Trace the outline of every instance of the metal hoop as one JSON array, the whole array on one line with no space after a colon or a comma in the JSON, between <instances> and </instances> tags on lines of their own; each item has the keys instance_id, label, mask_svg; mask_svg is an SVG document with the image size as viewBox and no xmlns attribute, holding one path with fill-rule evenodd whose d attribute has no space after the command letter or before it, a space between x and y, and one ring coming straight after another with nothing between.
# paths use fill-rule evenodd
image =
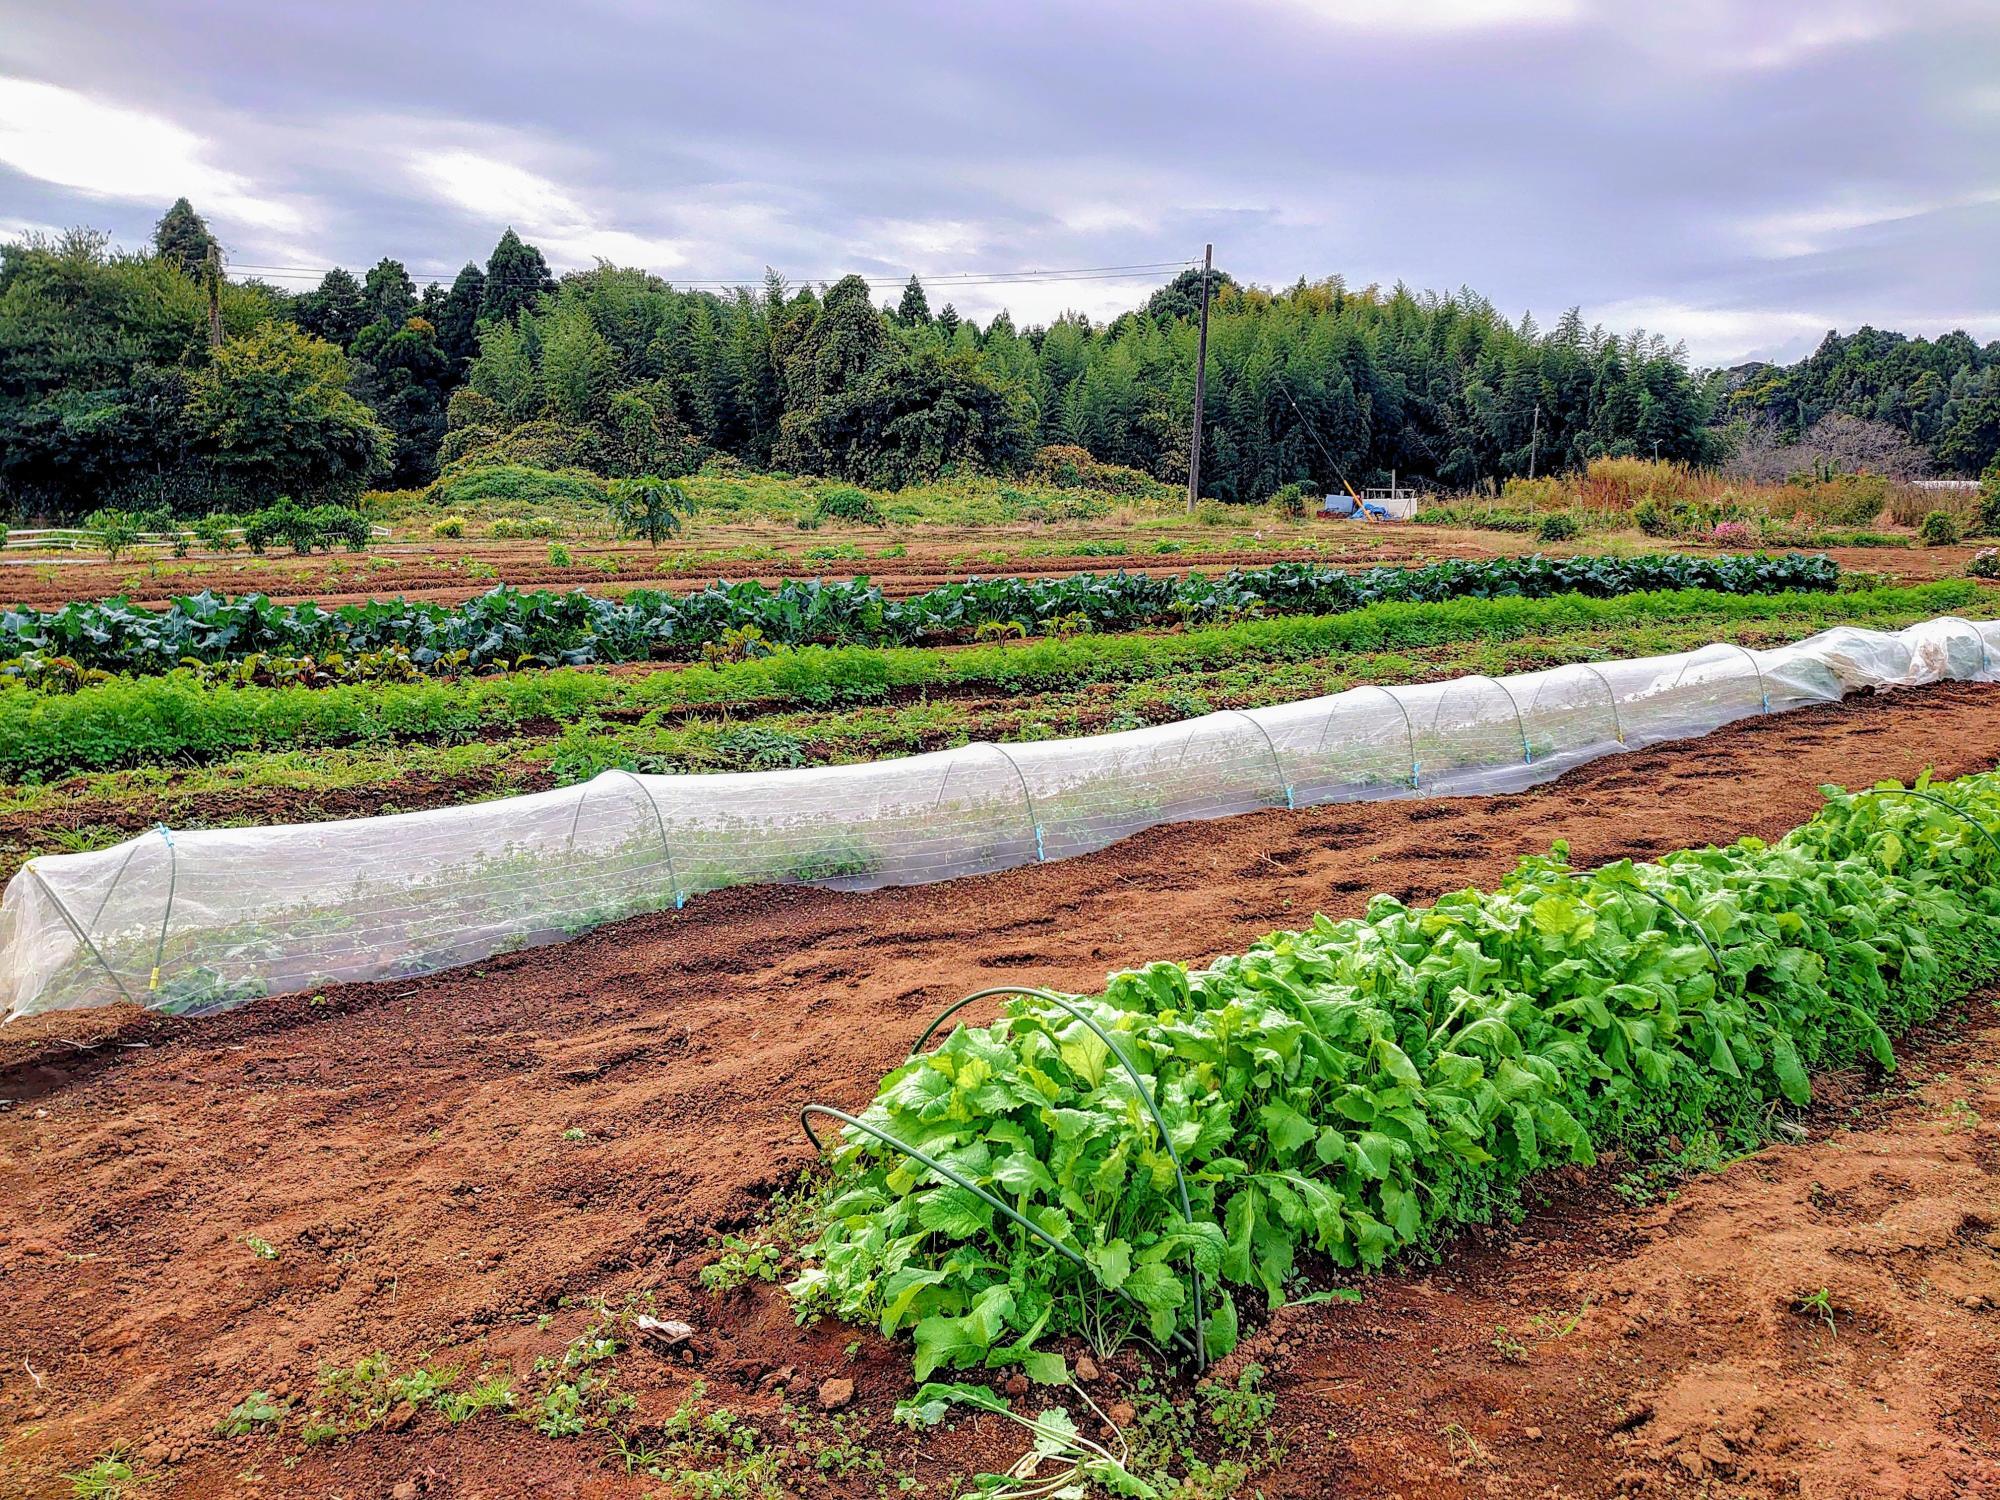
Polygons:
<instances>
[{"instance_id":1,"label":"metal hoop","mask_svg":"<svg viewBox=\"0 0 2000 1500\"><path fill-rule=\"evenodd\" d=\"M613 768L609 773L627 777L639 790L654 814L662 851L667 867L676 911L684 906L686 897L680 885L662 815L656 801L650 791L635 773L621 768Z\"/></svg>"}]
</instances>

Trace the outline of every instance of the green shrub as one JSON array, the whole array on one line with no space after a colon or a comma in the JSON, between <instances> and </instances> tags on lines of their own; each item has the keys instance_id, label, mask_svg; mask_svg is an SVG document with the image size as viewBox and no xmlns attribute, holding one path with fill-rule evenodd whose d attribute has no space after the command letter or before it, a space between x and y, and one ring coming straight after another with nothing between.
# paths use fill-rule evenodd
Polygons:
<instances>
[{"instance_id":1,"label":"green shrub","mask_svg":"<svg viewBox=\"0 0 2000 1500\"><path fill-rule=\"evenodd\" d=\"M868 526L882 526L885 522L881 511L865 491L851 486L835 486L820 493L814 510L819 517Z\"/></svg>"},{"instance_id":2,"label":"green shrub","mask_svg":"<svg viewBox=\"0 0 2000 1500\"><path fill-rule=\"evenodd\" d=\"M232 553L242 542L239 519L226 513L212 512L192 523L191 529L194 536L209 550L222 553Z\"/></svg>"},{"instance_id":3,"label":"green shrub","mask_svg":"<svg viewBox=\"0 0 2000 1500\"><path fill-rule=\"evenodd\" d=\"M1919 526L1919 539L1926 546L1954 545L1961 540L1963 533L1957 518L1947 511L1934 509L1925 514Z\"/></svg>"},{"instance_id":4,"label":"green shrub","mask_svg":"<svg viewBox=\"0 0 2000 1500\"><path fill-rule=\"evenodd\" d=\"M574 565L572 553L568 547L561 543L550 543L547 554L547 561L551 567L569 568Z\"/></svg>"},{"instance_id":5,"label":"green shrub","mask_svg":"<svg viewBox=\"0 0 2000 1500\"><path fill-rule=\"evenodd\" d=\"M1988 535L2000 534L2000 454L1996 456L1981 476L1976 523L1981 534Z\"/></svg>"},{"instance_id":6,"label":"green shrub","mask_svg":"<svg viewBox=\"0 0 2000 1500\"><path fill-rule=\"evenodd\" d=\"M1137 469L1101 462L1082 447L1074 445L1048 445L1036 451L1029 470L1031 479L1059 488L1082 488L1134 499L1170 499L1175 492L1172 487Z\"/></svg>"},{"instance_id":7,"label":"green shrub","mask_svg":"<svg viewBox=\"0 0 2000 1500\"><path fill-rule=\"evenodd\" d=\"M1537 527L1537 538L1543 541L1565 541L1574 539L1579 533L1579 524L1575 515L1567 511L1553 511L1544 516Z\"/></svg>"},{"instance_id":8,"label":"green shrub","mask_svg":"<svg viewBox=\"0 0 2000 1500\"><path fill-rule=\"evenodd\" d=\"M1316 487L1302 481L1294 481L1281 486L1270 498L1268 503L1289 519L1303 520L1307 517L1312 501L1318 498Z\"/></svg>"},{"instance_id":9,"label":"green shrub","mask_svg":"<svg viewBox=\"0 0 2000 1500\"><path fill-rule=\"evenodd\" d=\"M364 551L372 537L368 521L356 510L329 504L303 508L287 497L282 497L272 506L247 514L242 521L245 546L260 555L274 542L289 543L300 554L331 550L337 543L352 552Z\"/></svg>"},{"instance_id":10,"label":"green shrub","mask_svg":"<svg viewBox=\"0 0 2000 1500\"><path fill-rule=\"evenodd\" d=\"M115 508L102 508L89 514L82 523L82 529L89 534L96 546L112 561L136 545L144 534L166 529L172 525L171 516L155 511L137 511Z\"/></svg>"},{"instance_id":11,"label":"green shrub","mask_svg":"<svg viewBox=\"0 0 2000 1500\"><path fill-rule=\"evenodd\" d=\"M465 517L458 515L448 515L434 522L429 530L434 539L459 539L465 537L467 524Z\"/></svg>"},{"instance_id":12,"label":"green shrub","mask_svg":"<svg viewBox=\"0 0 2000 1500\"><path fill-rule=\"evenodd\" d=\"M437 509L491 515L504 510L529 513L568 506L574 509L600 508L606 501L606 482L592 473L579 469L534 467L523 463L450 465L426 493L427 502Z\"/></svg>"},{"instance_id":13,"label":"green shrub","mask_svg":"<svg viewBox=\"0 0 2000 1500\"><path fill-rule=\"evenodd\" d=\"M1969 576L1985 579L1993 579L2000 578L2000 551L1990 547L1981 549L1967 564L1966 571Z\"/></svg>"},{"instance_id":14,"label":"green shrub","mask_svg":"<svg viewBox=\"0 0 2000 1500\"><path fill-rule=\"evenodd\" d=\"M549 516L536 516L526 519L503 517L494 521L491 528L491 535L497 539L546 539L564 536L564 528L561 522Z\"/></svg>"}]
</instances>

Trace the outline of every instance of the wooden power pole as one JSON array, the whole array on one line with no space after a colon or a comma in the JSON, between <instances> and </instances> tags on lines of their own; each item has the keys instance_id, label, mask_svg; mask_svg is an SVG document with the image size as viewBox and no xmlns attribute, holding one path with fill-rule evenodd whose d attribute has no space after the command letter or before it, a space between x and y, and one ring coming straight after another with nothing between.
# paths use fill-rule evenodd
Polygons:
<instances>
[{"instance_id":1,"label":"wooden power pole","mask_svg":"<svg viewBox=\"0 0 2000 1500\"><path fill-rule=\"evenodd\" d=\"M1205 403L1205 370L1209 315L1210 283L1212 264L1212 243L1205 247L1202 279L1202 291L1192 425L1190 462L1187 497L1187 511L1192 512L1199 496L1203 418Z\"/></svg>"},{"instance_id":2,"label":"wooden power pole","mask_svg":"<svg viewBox=\"0 0 2000 1500\"><path fill-rule=\"evenodd\" d=\"M223 342L223 329L219 293L221 270L219 246L211 239L206 258L205 277L208 295L208 336L210 349L219 349Z\"/></svg>"}]
</instances>

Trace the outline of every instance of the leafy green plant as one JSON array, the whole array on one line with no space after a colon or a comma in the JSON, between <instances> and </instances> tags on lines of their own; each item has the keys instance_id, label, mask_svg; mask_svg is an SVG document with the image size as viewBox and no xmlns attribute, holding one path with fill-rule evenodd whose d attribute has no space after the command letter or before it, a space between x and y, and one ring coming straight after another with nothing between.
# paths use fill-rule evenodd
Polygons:
<instances>
[{"instance_id":1,"label":"leafy green plant","mask_svg":"<svg viewBox=\"0 0 2000 1500\"><path fill-rule=\"evenodd\" d=\"M275 1399L268 1392L259 1390L251 1393L216 1424L216 1435L227 1438L242 1436L263 1428L274 1428L283 1421L288 1405Z\"/></svg>"},{"instance_id":2,"label":"leafy green plant","mask_svg":"<svg viewBox=\"0 0 2000 1500\"><path fill-rule=\"evenodd\" d=\"M1836 1310L1829 1288L1821 1287L1809 1293L1802 1293L1794 1299L1793 1310L1800 1315L1821 1321L1830 1333L1837 1335Z\"/></svg>"},{"instance_id":3,"label":"leafy green plant","mask_svg":"<svg viewBox=\"0 0 2000 1500\"><path fill-rule=\"evenodd\" d=\"M1668 555L1628 558L1515 558L1350 571L1303 561L1215 575L1075 574L1055 578L979 578L892 600L867 579L716 583L684 596L640 589L613 600L573 591L517 591L504 586L459 604L384 599L327 610L311 604L277 604L262 596L192 595L154 612L117 600L69 604L56 611L0 610L0 653L67 655L88 669L163 672L188 661L220 661L269 650L295 655L356 654L398 645L424 671L661 658L696 659L729 631L754 629L771 645L928 643L995 636L1017 638L1045 620L1084 618L1099 632L1173 621L1189 626L1270 615L1338 615L1386 603L1580 596L1601 599L1659 590L1703 589L1733 595L1834 591L1842 572L1826 556Z\"/></svg>"},{"instance_id":4,"label":"leafy green plant","mask_svg":"<svg viewBox=\"0 0 2000 1500\"><path fill-rule=\"evenodd\" d=\"M1580 528L1576 517L1568 510L1550 512L1542 517L1536 529L1537 539L1544 541L1566 541L1574 539L1579 533Z\"/></svg>"},{"instance_id":5,"label":"leafy green plant","mask_svg":"<svg viewBox=\"0 0 2000 1500\"><path fill-rule=\"evenodd\" d=\"M1045 1334L1080 1334L1100 1346L1135 1335L1220 1358L1238 1340L1238 1291L1282 1304L1305 1248L1363 1270L1435 1245L1457 1225L1518 1213L1525 1183L1539 1169L1715 1125L1745 1129L1809 1098L1808 1069L1866 1056L1892 1067L1889 1037L2000 964L2000 773L1885 795L1831 793L1822 813L1775 845L1756 841L1581 872L1562 848L1525 860L1491 893L1464 891L1421 909L1377 896L1366 916L1275 935L1202 971L1162 962L1115 976L1099 997L1017 996L990 1026L963 1028L886 1076L863 1124L951 1166L958 1182L934 1175L869 1131L848 1126L833 1155L834 1180L792 1294L803 1306L913 1334L916 1372L1028 1363Z\"/></svg>"},{"instance_id":6,"label":"leafy green plant","mask_svg":"<svg viewBox=\"0 0 2000 1500\"><path fill-rule=\"evenodd\" d=\"M247 1235L244 1242L257 1258L268 1261L277 1261L281 1254L265 1239L256 1235Z\"/></svg>"},{"instance_id":7,"label":"leafy green plant","mask_svg":"<svg viewBox=\"0 0 2000 1500\"><path fill-rule=\"evenodd\" d=\"M720 1294L736 1290L752 1281L775 1282L782 1264L784 1253L777 1247L768 1243L747 1240L735 1235L724 1236L719 1256L700 1270L698 1277L701 1285L710 1292Z\"/></svg>"},{"instance_id":8,"label":"leafy green plant","mask_svg":"<svg viewBox=\"0 0 2000 1500\"><path fill-rule=\"evenodd\" d=\"M129 1448L121 1443L97 1458L85 1468L62 1476L70 1483L72 1496L77 1500L122 1500L140 1487L153 1482L159 1476L139 1473L131 1460Z\"/></svg>"},{"instance_id":9,"label":"leafy green plant","mask_svg":"<svg viewBox=\"0 0 2000 1500\"><path fill-rule=\"evenodd\" d=\"M693 515L693 506L684 489L674 482L651 476L613 480L606 491L612 518L622 535L644 540L653 548L681 533L684 518Z\"/></svg>"},{"instance_id":10,"label":"leafy green plant","mask_svg":"<svg viewBox=\"0 0 2000 1500\"><path fill-rule=\"evenodd\" d=\"M551 543L547 552L547 563L553 567L567 568L574 565L573 557L569 548L561 543Z\"/></svg>"},{"instance_id":11,"label":"leafy green plant","mask_svg":"<svg viewBox=\"0 0 2000 1500\"><path fill-rule=\"evenodd\" d=\"M139 542L142 536L153 528L154 517L125 509L105 508L93 512L84 519L82 528L109 560L113 562Z\"/></svg>"},{"instance_id":12,"label":"leafy green plant","mask_svg":"<svg viewBox=\"0 0 2000 1500\"><path fill-rule=\"evenodd\" d=\"M1131 1455L1122 1433L1116 1434L1115 1449L1085 1437L1067 1408L1051 1406L1032 1416L1018 1415L1006 1401L985 1387L961 1383L928 1383L894 1409L893 1420L917 1432L938 1425L954 1405L997 1416L1024 1428L1032 1441L1029 1449L1006 1473L982 1475L973 1481L979 1493L993 1500L1054 1500L1082 1494L1087 1485L1097 1485L1116 1495L1153 1498L1158 1492L1125 1467ZM1107 1428L1111 1422L1082 1388L1071 1383L1068 1387Z\"/></svg>"},{"instance_id":13,"label":"leafy green plant","mask_svg":"<svg viewBox=\"0 0 2000 1500\"><path fill-rule=\"evenodd\" d=\"M459 515L447 515L434 522L430 529L433 538L442 540L449 539L461 539L465 536L467 523L464 517Z\"/></svg>"},{"instance_id":14,"label":"leafy green plant","mask_svg":"<svg viewBox=\"0 0 2000 1500\"><path fill-rule=\"evenodd\" d=\"M1924 515L1919 526L1919 540L1926 546L1954 545L1962 539L1963 533L1959 520L1950 512L1934 509Z\"/></svg>"}]
</instances>

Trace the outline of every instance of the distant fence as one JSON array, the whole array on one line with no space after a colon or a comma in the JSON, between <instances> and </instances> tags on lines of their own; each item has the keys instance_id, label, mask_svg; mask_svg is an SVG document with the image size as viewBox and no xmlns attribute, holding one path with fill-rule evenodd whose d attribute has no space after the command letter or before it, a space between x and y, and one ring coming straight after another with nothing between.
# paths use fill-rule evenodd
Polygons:
<instances>
[{"instance_id":1,"label":"distant fence","mask_svg":"<svg viewBox=\"0 0 2000 1500\"><path fill-rule=\"evenodd\" d=\"M6 530L0 551L102 551L102 542L96 534L83 528L38 528ZM199 539L191 532L148 532L138 534L126 550L134 550L150 546L168 548L184 543L192 550L199 550ZM379 524L370 524L371 538L382 539L392 535L389 527ZM243 528L228 528L223 534L241 540L245 534Z\"/></svg>"}]
</instances>

